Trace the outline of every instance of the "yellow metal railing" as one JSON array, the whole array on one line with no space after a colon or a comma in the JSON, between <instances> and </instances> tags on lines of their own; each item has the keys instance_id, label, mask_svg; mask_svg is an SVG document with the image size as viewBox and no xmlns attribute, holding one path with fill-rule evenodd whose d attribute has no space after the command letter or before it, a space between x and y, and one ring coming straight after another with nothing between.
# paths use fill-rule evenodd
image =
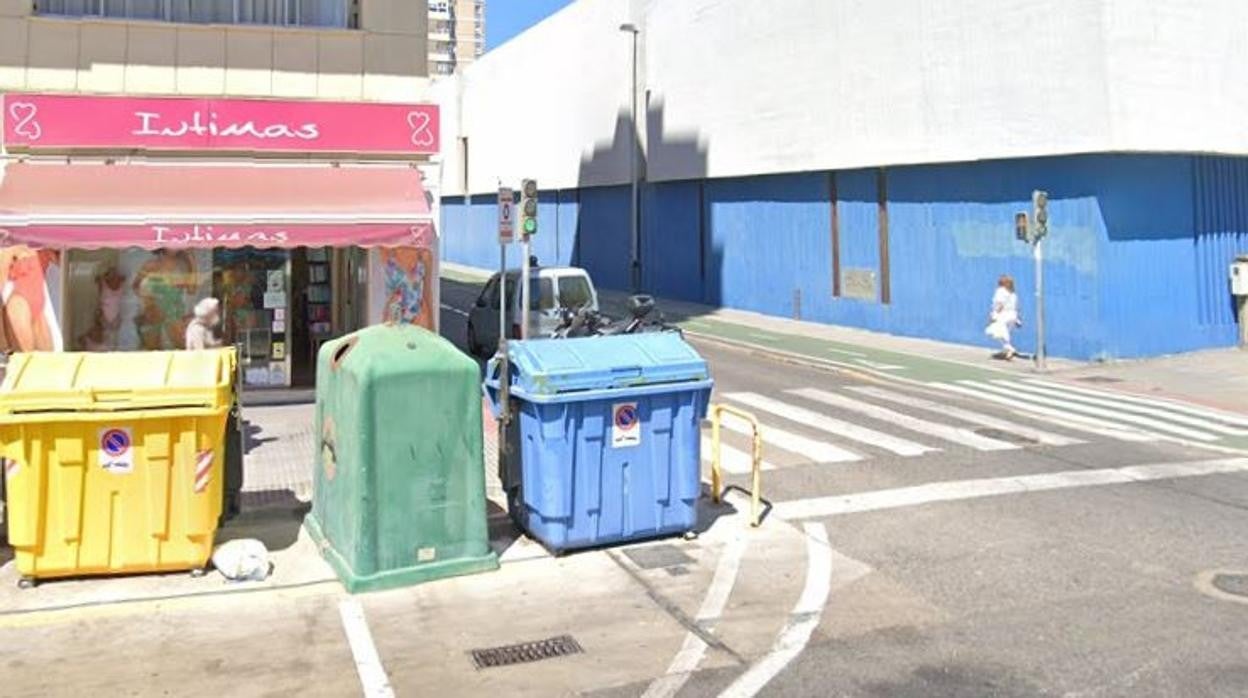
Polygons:
<instances>
[{"instance_id":1,"label":"yellow metal railing","mask_svg":"<svg viewBox=\"0 0 1248 698\"><path fill-rule=\"evenodd\" d=\"M714 502L720 503L722 496L721 435L721 421L725 413L741 419L749 423L752 429L752 454L751 517L751 526L758 527L761 522L761 477L762 455L762 436L761 427L756 417L748 412L723 404L715 404L710 406L712 435L712 494Z\"/></svg>"}]
</instances>

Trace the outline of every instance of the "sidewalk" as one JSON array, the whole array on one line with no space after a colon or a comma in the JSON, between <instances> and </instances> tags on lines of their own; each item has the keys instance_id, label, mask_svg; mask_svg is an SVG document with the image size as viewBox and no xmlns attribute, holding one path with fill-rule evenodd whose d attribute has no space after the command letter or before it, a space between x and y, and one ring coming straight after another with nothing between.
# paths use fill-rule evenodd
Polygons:
<instances>
[{"instance_id":1,"label":"sidewalk","mask_svg":"<svg viewBox=\"0 0 1248 698\"><path fill-rule=\"evenodd\" d=\"M658 306L665 317L695 337L728 343L798 361L917 382L1040 377L1156 397L1163 397L1248 413L1248 351L1221 349L1152 359L1099 363L1087 363L1051 357L1043 375L1030 360L1003 361L991 359L991 348L876 333L853 328L793 320L744 311L659 299ZM450 279L481 282L486 276L486 271L444 263L442 272ZM624 315L625 292L599 291L604 312L616 317Z\"/></svg>"}]
</instances>

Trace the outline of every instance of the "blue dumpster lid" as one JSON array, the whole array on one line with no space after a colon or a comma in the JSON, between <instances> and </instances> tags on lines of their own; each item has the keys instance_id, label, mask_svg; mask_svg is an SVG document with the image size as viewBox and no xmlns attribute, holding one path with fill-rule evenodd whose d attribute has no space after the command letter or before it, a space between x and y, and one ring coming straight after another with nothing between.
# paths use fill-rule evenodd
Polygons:
<instances>
[{"instance_id":1,"label":"blue dumpster lid","mask_svg":"<svg viewBox=\"0 0 1248 698\"><path fill-rule=\"evenodd\" d=\"M602 337L533 340L509 342L513 387L530 395L548 395L585 390L636 387L649 385L706 380L709 376L706 362L678 333L664 332Z\"/></svg>"}]
</instances>

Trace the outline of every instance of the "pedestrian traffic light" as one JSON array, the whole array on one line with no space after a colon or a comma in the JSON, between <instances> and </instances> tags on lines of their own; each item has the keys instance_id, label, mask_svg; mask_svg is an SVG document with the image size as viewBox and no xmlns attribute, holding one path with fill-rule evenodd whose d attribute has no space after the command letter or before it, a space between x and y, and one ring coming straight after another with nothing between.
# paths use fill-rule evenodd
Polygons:
<instances>
[{"instance_id":1,"label":"pedestrian traffic light","mask_svg":"<svg viewBox=\"0 0 1248 698\"><path fill-rule=\"evenodd\" d=\"M521 229L525 239L537 233L538 224L538 186L536 180L526 179L522 181L521 194Z\"/></svg>"},{"instance_id":2,"label":"pedestrian traffic light","mask_svg":"<svg viewBox=\"0 0 1248 698\"><path fill-rule=\"evenodd\" d=\"M1029 226L1027 213L1023 212L1019 212L1015 214L1015 229L1016 237L1019 241L1030 242Z\"/></svg>"},{"instance_id":3,"label":"pedestrian traffic light","mask_svg":"<svg viewBox=\"0 0 1248 698\"><path fill-rule=\"evenodd\" d=\"M1038 227L1047 226L1047 213L1048 193L1041 190L1037 190L1033 192L1033 216Z\"/></svg>"},{"instance_id":4,"label":"pedestrian traffic light","mask_svg":"<svg viewBox=\"0 0 1248 698\"><path fill-rule=\"evenodd\" d=\"M1033 216L1035 224L1035 228L1033 236L1033 241L1037 241L1043 238L1047 235L1047 229L1048 217L1047 213L1048 193L1042 190L1035 190L1032 197L1033 203Z\"/></svg>"}]
</instances>

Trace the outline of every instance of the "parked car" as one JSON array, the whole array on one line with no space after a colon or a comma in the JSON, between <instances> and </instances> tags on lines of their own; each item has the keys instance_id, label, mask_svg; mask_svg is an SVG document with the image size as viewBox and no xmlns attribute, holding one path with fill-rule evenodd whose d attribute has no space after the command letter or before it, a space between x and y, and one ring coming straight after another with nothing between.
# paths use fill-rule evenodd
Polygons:
<instances>
[{"instance_id":1,"label":"parked car","mask_svg":"<svg viewBox=\"0 0 1248 698\"><path fill-rule=\"evenodd\" d=\"M583 269L575 267L547 267L533 266L530 271L530 291L529 338L550 337L562 321L564 309L575 310L586 308L598 311L598 297L589 274ZM499 320L501 291L505 290L507 306L506 323L508 339L520 337L521 298L519 282L521 270L509 270L505 276L495 273L486 284L469 314L467 329L467 346L472 355L487 356L498 344Z\"/></svg>"}]
</instances>

